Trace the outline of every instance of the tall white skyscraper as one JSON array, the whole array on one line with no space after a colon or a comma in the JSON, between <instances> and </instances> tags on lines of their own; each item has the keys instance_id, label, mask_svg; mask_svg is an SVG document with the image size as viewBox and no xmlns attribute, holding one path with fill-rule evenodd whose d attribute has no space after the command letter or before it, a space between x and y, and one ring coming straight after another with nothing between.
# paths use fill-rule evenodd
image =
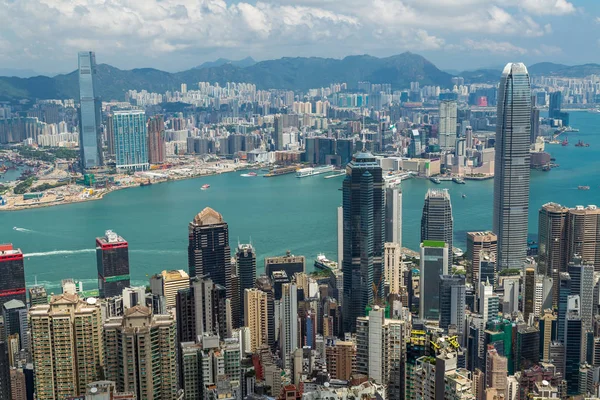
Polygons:
<instances>
[{"instance_id":1,"label":"tall white skyscraper","mask_svg":"<svg viewBox=\"0 0 600 400\"><path fill-rule=\"evenodd\" d=\"M500 270L508 268L522 268L527 252L528 215L530 166L531 94L529 75L526 66L521 63L508 63L504 69L501 79L498 94L495 159L493 230L498 235L498 244L497 265Z\"/></svg>"},{"instance_id":2,"label":"tall white skyscraper","mask_svg":"<svg viewBox=\"0 0 600 400\"><path fill-rule=\"evenodd\" d=\"M455 147L457 132L457 103L454 101L441 101L439 109L439 117L440 115L438 134L439 140L439 144L442 150L448 150Z\"/></svg>"}]
</instances>

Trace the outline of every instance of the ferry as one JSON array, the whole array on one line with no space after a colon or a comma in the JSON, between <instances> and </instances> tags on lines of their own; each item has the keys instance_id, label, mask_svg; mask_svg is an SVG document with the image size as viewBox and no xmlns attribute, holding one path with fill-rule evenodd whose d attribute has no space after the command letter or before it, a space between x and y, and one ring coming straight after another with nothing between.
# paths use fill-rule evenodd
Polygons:
<instances>
[{"instance_id":1,"label":"ferry","mask_svg":"<svg viewBox=\"0 0 600 400\"><path fill-rule=\"evenodd\" d=\"M204 184L203 186L202 184L201 190L206 190L211 187L210 186L209 184L208 184Z\"/></svg>"},{"instance_id":2,"label":"ferry","mask_svg":"<svg viewBox=\"0 0 600 400\"><path fill-rule=\"evenodd\" d=\"M296 176L297 178L301 178L316 175L334 171L334 166L332 165L328 165L326 166L314 167L302 168L296 171Z\"/></svg>"},{"instance_id":3,"label":"ferry","mask_svg":"<svg viewBox=\"0 0 600 400\"><path fill-rule=\"evenodd\" d=\"M266 174L262 176L264 177L271 177L283 175L288 174L295 172L297 168L292 166L290 167L286 167L276 168L271 170Z\"/></svg>"},{"instance_id":4,"label":"ferry","mask_svg":"<svg viewBox=\"0 0 600 400\"><path fill-rule=\"evenodd\" d=\"M455 183L460 184L465 184L465 181L462 179L458 177L454 177L453 179L452 177L452 181Z\"/></svg>"},{"instance_id":5,"label":"ferry","mask_svg":"<svg viewBox=\"0 0 600 400\"><path fill-rule=\"evenodd\" d=\"M580 186L582 185L578 186L578 189L581 190L589 190L590 188L590 186Z\"/></svg>"},{"instance_id":6,"label":"ferry","mask_svg":"<svg viewBox=\"0 0 600 400\"><path fill-rule=\"evenodd\" d=\"M441 180L439 178L431 177L430 180L432 182L435 184L441 184Z\"/></svg>"},{"instance_id":7,"label":"ferry","mask_svg":"<svg viewBox=\"0 0 600 400\"><path fill-rule=\"evenodd\" d=\"M255 172L252 172L248 173L242 174L239 176L246 177L256 177L257 175L257 173Z\"/></svg>"},{"instance_id":8,"label":"ferry","mask_svg":"<svg viewBox=\"0 0 600 400\"><path fill-rule=\"evenodd\" d=\"M334 261L328 260L325 255L321 253L317 257L314 264L315 269L321 271L325 271L334 270L338 269L338 263Z\"/></svg>"}]
</instances>

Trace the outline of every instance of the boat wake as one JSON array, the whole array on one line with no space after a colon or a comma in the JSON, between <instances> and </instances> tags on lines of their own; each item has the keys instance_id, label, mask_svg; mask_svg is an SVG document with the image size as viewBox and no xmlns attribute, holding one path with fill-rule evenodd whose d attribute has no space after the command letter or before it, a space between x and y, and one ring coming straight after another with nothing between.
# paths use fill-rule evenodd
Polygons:
<instances>
[{"instance_id":1,"label":"boat wake","mask_svg":"<svg viewBox=\"0 0 600 400\"><path fill-rule=\"evenodd\" d=\"M13 230L20 232L32 233L36 231L24 228L18 227L13 227Z\"/></svg>"},{"instance_id":2,"label":"boat wake","mask_svg":"<svg viewBox=\"0 0 600 400\"><path fill-rule=\"evenodd\" d=\"M41 257L50 256L65 255L69 255L87 253L91 253L95 252L95 249L81 249L79 250L56 250L47 252L43 252L29 253L24 255L24 257Z\"/></svg>"}]
</instances>

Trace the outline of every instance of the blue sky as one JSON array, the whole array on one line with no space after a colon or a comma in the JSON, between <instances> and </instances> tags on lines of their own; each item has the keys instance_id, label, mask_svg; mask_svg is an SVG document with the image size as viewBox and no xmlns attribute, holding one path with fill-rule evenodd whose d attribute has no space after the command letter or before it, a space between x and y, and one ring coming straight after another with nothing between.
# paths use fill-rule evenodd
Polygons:
<instances>
[{"instance_id":1,"label":"blue sky","mask_svg":"<svg viewBox=\"0 0 600 400\"><path fill-rule=\"evenodd\" d=\"M137 67L152 67L170 71L183 70L220 57L238 59L251 56L257 60L299 56L342 57L354 54L386 56L408 51L423 55L443 69L459 70L501 66L510 61L522 61L528 64L544 61L572 64L600 62L600 0L244 0L0 0L0 68L32 69L44 73L70 71L76 68L76 51L95 50L98 61L126 69Z\"/></svg>"}]
</instances>

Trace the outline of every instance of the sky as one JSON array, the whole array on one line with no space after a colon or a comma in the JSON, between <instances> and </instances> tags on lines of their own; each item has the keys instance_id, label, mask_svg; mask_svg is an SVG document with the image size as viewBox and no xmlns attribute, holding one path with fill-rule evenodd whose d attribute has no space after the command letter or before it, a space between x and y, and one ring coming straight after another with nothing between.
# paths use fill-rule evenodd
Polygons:
<instances>
[{"instance_id":1,"label":"sky","mask_svg":"<svg viewBox=\"0 0 600 400\"><path fill-rule=\"evenodd\" d=\"M106 63L124 69L151 67L169 71L180 71L221 57L235 60L250 56L257 60L304 56L343 58L348 55L365 54L383 57L410 51L424 56L443 70L470 70L485 67L499 68L507 62L522 61L528 64L549 61L572 65L600 61L600 0L244 0L0 0L0 69L26 69L47 74L73 71L77 66L77 51L95 50L97 63Z\"/></svg>"}]
</instances>

